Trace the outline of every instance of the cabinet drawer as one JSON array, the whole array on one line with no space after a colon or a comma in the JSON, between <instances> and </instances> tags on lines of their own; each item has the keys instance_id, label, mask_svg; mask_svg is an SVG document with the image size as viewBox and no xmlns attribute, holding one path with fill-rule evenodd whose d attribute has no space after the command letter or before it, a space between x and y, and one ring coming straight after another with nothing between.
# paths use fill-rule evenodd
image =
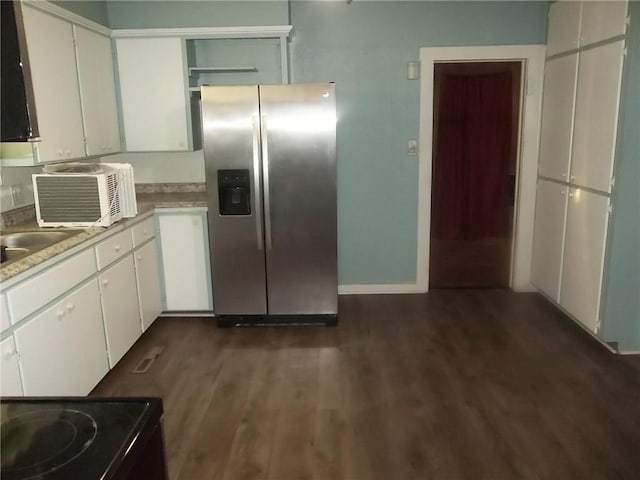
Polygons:
<instances>
[{"instance_id":1,"label":"cabinet drawer","mask_svg":"<svg viewBox=\"0 0 640 480\"><path fill-rule=\"evenodd\" d=\"M97 260L98 269L101 270L124 255L132 249L132 240L130 230L126 230L114 235L101 243L95 247Z\"/></svg>"},{"instance_id":2,"label":"cabinet drawer","mask_svg":"<svg viewBox=\"0 0 640 480\"><path fill-rule=\"evenodd\" d=\"M154 237L155 233L154 230L153 217L151 217L131 227L132 234L133 240L133 246L136 247L144 243L148 240Z\"/></svg>"},{"instance_id":3,"label":"cabinet drawer","mask_svg":"<svg viewBox=\"0 0 640 480\"><path fill-rule=\"evenodd\" d=\"M89 249L20 284L6 293L11 314L12 324L16 323L73 287L96 272L94 254L93 250Z\"/></svg>"}]
</instances>

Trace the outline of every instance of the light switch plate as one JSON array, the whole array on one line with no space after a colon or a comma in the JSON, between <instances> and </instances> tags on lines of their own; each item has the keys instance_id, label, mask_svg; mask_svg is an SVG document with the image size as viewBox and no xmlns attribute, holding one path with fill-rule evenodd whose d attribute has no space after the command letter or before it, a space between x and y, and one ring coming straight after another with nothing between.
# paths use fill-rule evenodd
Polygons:
<instances>
[{"instance_id":1,"label":"light switch plate","mask_svg":"<svg viewBox=\"0 0 640 480\"><path fill-rule=\"evenodd\" d=\"M417 140L408 140L407 143L407 154L412 155L417 155L417 151L418 149L417 144Z\"/></svg>"}]
</instances>

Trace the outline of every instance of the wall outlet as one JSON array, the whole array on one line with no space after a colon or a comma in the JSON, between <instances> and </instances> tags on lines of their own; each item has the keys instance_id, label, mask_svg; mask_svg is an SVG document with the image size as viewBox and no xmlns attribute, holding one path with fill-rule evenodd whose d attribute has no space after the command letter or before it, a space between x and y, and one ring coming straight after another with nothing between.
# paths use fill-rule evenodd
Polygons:
<instances>
[{"instance_id":1,"label":"wall outlet","mask_svg":"<svg viewBox=\"0 0 640 480\"><path fill-rule=\"evenodd\" d=\"M24 195L23 186L20 184L10 185L11 196L14 207L24 204Z\"/></svg>"},{"instance_id":2,"label":"wall outlet","mask_svg":"<svg viewBox=\"0 0 640 480\"><path fill-rule=\"evenodd\" d=\"M418 151L417 140L408 140L407 143L407 154L412 155L417 155Z\"/></svg>"}]
</instances>

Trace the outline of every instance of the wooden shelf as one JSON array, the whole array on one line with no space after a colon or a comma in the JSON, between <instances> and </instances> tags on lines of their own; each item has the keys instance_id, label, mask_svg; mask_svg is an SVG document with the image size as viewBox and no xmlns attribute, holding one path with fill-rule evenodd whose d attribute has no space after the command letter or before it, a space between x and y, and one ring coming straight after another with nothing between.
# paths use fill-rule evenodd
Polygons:
<instances>
[{"instance_id":1,"label":"wooden shelf","mask_svg":"<svg viewBox=\"0 0 640 480\"><path fill-rule=\"evenodd\" d=\"M198 75L204 73L231 73L252 72L256 72L258 71L257 67L253 66L248 66L244 67L189 67L189 76Z\"/></svg>"}]
</instances>

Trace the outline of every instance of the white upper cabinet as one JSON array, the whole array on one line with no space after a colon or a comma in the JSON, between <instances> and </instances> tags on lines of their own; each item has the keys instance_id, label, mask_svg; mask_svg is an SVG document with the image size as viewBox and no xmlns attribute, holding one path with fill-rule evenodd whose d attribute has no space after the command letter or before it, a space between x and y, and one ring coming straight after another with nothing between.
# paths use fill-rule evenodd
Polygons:
<instances>
[{"instance_id":1,"label":"white upper cabinet","mask_svg":"<svg viewBox=\"0 0 640 480\"><path fill-rule=\"evenodd\" d=\"M572 187L568 204L567 220L560 299L560 304L564 309L592 332L597 332L597 325L601 293L602 277L604 260L609 201L608 197Z\"/></svg>"},{"instance_id":2,"label":"white upper cabinet","mask_svg":"<svg viewBox=\"0 0 640 480\"><path fill-rule=\"evenodd\" d=\"M539 175L556 179L566 181L569 170L569 164L571 156L571 144L573 124L578 53L547 61L546 65L543 100L539 168Z\"/></svg>"},{"instance_id":3,"label":"white upper cabinet","mask_svg":"<svg viewBox=\"0 0 640 480\"><path fill-rule=\"evenodd\" d=\"M167 38L120 38L116 40L116 46L124 128L125 147L127 151L182 151L190 149L187 106L187 91L183 58L183 39L176 37Z\"/></svg>"},{"instance_id":4,"label":"white upper cabinet","mask_svg":"<svg viewBox=\"0 0 640 480\"><path fill-rule=\"evenodd\" d=\"M582 7L582 24L580 36L580 45L586 45L598 42L606 39L625 34L628 4L628 0L607 0L603 1L584 1Z\"/></svg>"},{"instance_id":5,"label":"white upper cabinet","mask_svg":"<svg viewBox=\"0 0 640 480\"><path fill-rule=\"evenodd\" d=\"M580 30L580 22L582 7L582 2L569 0L564 0L552 3L549 8L548 25L548 33L546 54L549 56L577 48L579 44Z\"/></svg>"},{"instance_id":6,"label":"white upper cabinet","mask_svg":"<svg viewBox=\"0 0 640 480\"><path fill-rule=\"evenodd\" d=\"M75 37L76 41L77 64L86 141L86 152L87 156L102 155L120 151L120 140L116 103L115 83L113 67L111 43L110 38L78 26L74 26Z\"/></svg>"},{"instance_id":7,"label":"white upper cabinet","mask_svg":"<svg viewBox=\"0 0 640 480\"><path fill-rule=\"evenodd\" d=\"M571 167L571 183L601 191L609 192L611 188L616 138L620 90L621 86L624 40L586 50L580 54L580 62L578 76L574 134L573 141Z\"/></svg>"},{"instance_id":8,"label":"white upper cabinet","mask_svg":"<svg viewBox=\"0 0 640 480\"><path fill-rule=\"evenodd\" d=\"M532 283L550 298L557 302L559 301L559 293L567 202L568 186L543 180L539 180L537 188L534 233L532 271L531 275Z\"/></svg>"},{"instance_id":9,"label":"white upper cabinet","mask_svg":"<svg viewBox=\"0 0 640 480\"><path fill-rule=\"evenodd\" d=\"M36 148L36 159L38 163L76 158L84 156L84 143L82 119L72 25L68 22L24 5L23 12L39 128L42 141L34 144Z\"/></svg>"}]
</instances>

